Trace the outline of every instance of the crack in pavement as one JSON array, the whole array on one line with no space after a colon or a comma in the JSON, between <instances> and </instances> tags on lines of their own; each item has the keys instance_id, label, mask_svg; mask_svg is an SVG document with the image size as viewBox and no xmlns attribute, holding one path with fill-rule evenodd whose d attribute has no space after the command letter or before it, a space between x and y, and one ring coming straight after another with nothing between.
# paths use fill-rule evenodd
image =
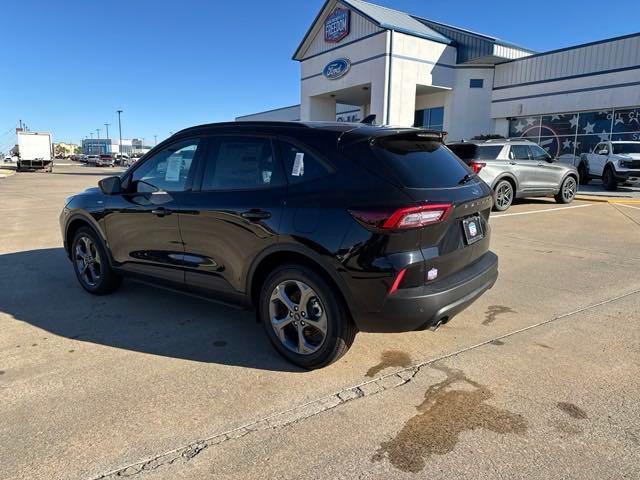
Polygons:
<instances>
[{"instance_id":1,"label":"crack in pavement","mask_svg":"<svg viewBox=\"0 0 640 480\"><path fill-rule=\"evenodd\" d=\"M384 391L400 387L412 381L422 368L446 359L451 358L492 343L551 323L640 293L640 288L639 289L586 306L525 327L440 356L344 389L332 394L250 422L242 426L231 429L171 450L147 459L133 463L99 475L91 480L109 480L128 477L155 470L160 467L171 465L180 460L187 462L209 447L231 440L244 437L250 433L289 426L357 399L374 395Z\"/></svg>"}]
</instances>

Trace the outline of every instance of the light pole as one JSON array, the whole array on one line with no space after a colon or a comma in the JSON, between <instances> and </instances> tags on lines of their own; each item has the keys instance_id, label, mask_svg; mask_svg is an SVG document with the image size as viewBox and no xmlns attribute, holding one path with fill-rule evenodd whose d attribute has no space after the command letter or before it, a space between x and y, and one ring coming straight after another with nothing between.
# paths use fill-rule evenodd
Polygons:
<instances>
[{"instance_id":1,"label":"light pole","mask_svg":"<svg viewBox=\"0 0 640 480\"><path fill-rule=\"evenodd\" d=\"M154 146L158 145L157 144L157 135L158 134L154 135Z\"/></svg>"},{"instance_id":2,"label":"light pole","mask_svg":"<svg viewBox=\"0 0 640 480\"><path fill-rule=\"evenodd\" d=\"M107 143L106 147L107 151L106 153L112 153L111 142L110 144L109 137L109 128L110 124L109 123L105 123L106 131L106 137Z\"/></svg>"},{"instance_id":3,"label":"light pole","mask_svg":"<svg viewBox=\"0 0 640 480\"><path fill-rule=\"evenodd\" d=\"M112 124L106 123L104 124L106 128L106 138L108 141L109 137L109 126Z\"/></svg>"},{"instance_id":4,"label":"light pole","mask_svg":"<svg viewBox=\"0 0 640 480\"><path fill-rule=\"evenodd\" d=\"M93 136L93 132L90 132L90 135L91 141L89 145L89 154L93 154L94 152Z\"/></svg>"},{"instance_id":5,"label":"light pole","mask_svg":"<svg viewBox=\"0 0 640 480\"><path fill-rule=\"evenodd\" d=\"M124 153L122 151L122 140L121 121L121 113L124 111L120 110L117 110L118 117L119 135L120 149L120 153Z\"/></svg>"}]
</instances>

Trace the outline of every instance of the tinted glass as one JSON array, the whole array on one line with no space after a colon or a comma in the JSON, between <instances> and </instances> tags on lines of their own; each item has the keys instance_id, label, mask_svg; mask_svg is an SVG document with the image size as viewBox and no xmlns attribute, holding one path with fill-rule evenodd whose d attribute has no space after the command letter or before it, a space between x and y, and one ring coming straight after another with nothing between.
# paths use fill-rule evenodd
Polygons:
<instances>
[{"instance_id":1,"label":"tinted glass","mask_svg":"<svg viewBox=\"0 0 640 480\"><path fill-rule=\"evenodd\" d=\"M549 155L544 149L537 145L532 145L528 147L530 148L531 158L534 160L548 160L550 156Z\"/></svg>"},{"instance_id":2,"label":"tinted glass","mask_svg":"<svg viewBox=\"0 0 640 480\"><path fill-rule=\"evenodd\" d=\"M640 154L640 143L619 143L617 144L612 144L613 148L613 153L618 154Z\"/></svg>"},{"instance_id":3,"label":"tinted glass","mask_svg":"<svg viewBox=\"0 0 640 480\"><path fill-rule=\"evenodd\" d=\"M470 88L483 88L483 79L470 79Z\"/></svg>"},{"instance_id":4,"label":"tinted glass","mask_svg":"<svg viewBox=\"0 0 640 480\"><path fill-rule=\"evenodd\" d=\"M497 158L503 147L494 145L477 145L469 143L470 144L453 144L448 146L458 157L466 161L469 160L493 160Z\"/></svg>"},{"instance_id":5,"label":"tinted glass","mask_svg":"<svg viewBox=\"0 0 640 480\"><path fill-rule=\"evenodd\" d=\"M429 129L441 131L443 127L444 119L444 107L437 107L428 109L415 111L414 126L427 128Z\"/></svg>"},{"instance_id":6,"label":"tinted glass","mask_svg":"<svg viewBox=\"0 0 640 480\"><path fill-rule=\"evenodd\" d=\"M230 190L263 188L273 186L283 185L281 170L274 155L271 140L267 138L247 137L219 137L212 139L206 161L202 190Z\"/></svg>"},{"instance_id":7,"label":"tinted glass","mask_svg":"<svg viewBox=\"0 0 640 480\"><path fill-rule=\"evenodd\" d=\"M325 177L329 176L332 172L332 167L321 160L309 150L289 143L284 141L280 142L284 166L288 181L293 184Z\"/></svg>"},{"instance_id":8,"label":"tinted glass","mask_svg":"<svg viewBox=\"0 0 640 480\"><path fill-rule=\"evenodd\" d=\"M199 145L199 139L191 139L173 144L152 156L133 172L132 180L137 192L151 192L160 190L171 192L184 191L193 160Z\"/></svg>"},{"instance_id":9,"label":"tinted glass","mask_svg":"<svg viewBox=\"0 0 640 480\"><path fill-rule=\"evenodd\" d=\"M613 125L613 133L640 132L640 108L633 108L635 109L616 110Z\"/></svg>"},{"instance_id":10,"label":"tinted glass","mask_svg":"<svg viewBox=\"0 0 640 480\"><path fill-rule=\"evenodd\" d=\"M529 158L529 149L527 145L512 145L510 152L510 159L526 160L530 159Z\"/></svg>"},{"instance_id":11,"label":"tinted glass","mask_svg":"<svg viewBox=\"0 0 640 480\"><path fill-rule=\"evenodd\" d=\"M542 137L566 135L573 135L576 133L578 122L578 113L571 113L569 114L556 114L542 117L541 135Z\"/></svg>"},{"instance_id":12,"label":"tinted glass","mask_svg":"<svg viewBox=\"0 0 640 480\"><path fill-rule=\"evenodd\" d=\"M535 141L540 135L541 117L535 116L530 117L524 117L511 119L509 125L509 137L523 137L530 138Z\"/></svg>"},{"instance_id":13,"label":"tinted glass","mask_svg":"<svg viewBox=\"0 0 640 480\"><path fill-rule=\"evenodd\" d=\"M411 188L443 188L455 186L470 172L464 163L440 142L412 136L380 139L371 147L375 153L383 159L397 176L404 186Z\"/></svg>"}]
</instances>

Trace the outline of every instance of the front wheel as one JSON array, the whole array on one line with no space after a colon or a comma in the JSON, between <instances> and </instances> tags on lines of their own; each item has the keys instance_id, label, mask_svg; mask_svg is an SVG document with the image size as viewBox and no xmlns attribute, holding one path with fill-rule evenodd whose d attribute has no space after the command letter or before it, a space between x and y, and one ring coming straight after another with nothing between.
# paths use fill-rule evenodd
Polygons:
<instances>
[{"instance_id":1,"label":"front wheel","mask_svg":"<svg viewBox=\"0 0 640 480\"><path fill-rule=\"evenodd\" d=\"M606 167L604 171L602 179L603 183L605 189L609 191L615 191L617 188L617 182L614 175L611 167Z\"/></svg>"},{"instance_id":2,"label":"front wheel","mask_svg":"<svg viewBox=\"0 0 640 480\"><path fill-rule=\"evenodd\" d=\"M90 227L82 227L75 234L72 244L71 256L76 276L82 287L89 292L93 294L100 295L110 293L116 289L120 283L120 278L112 269L109 262L106 251L96 233Z\"/></svg>"},{"instance_id":3,"label":"front wheel","mask_svg":"<svg viewBox=\"0 0 640 480\"><path fill-rule=\"evenodd\" d=\"M350 347L355 337L356 329L336 289L314 271L302 265L285 265L273 271L266 280L260 296L259 315L268 337L278 352L289 361L303 368L310 369L321 368L338 360Z\"/></svg>"},{"instance_id":4,"label":"front wheel","mask_svg":"<svg viewBox=\"0 0 640 480\"><path fill-rule=\"evenodd\" d=\"M501 180L495 187L494 210L499 211L505 211L512 205L514 198L515 193L513 186L509 181L505 180Z\"/></svg>"},{"instance_id":5,"label":"front wheel","mask_svg":"<svg viewBox=\"0 0 640 480\"><path fill-rule=\"evenodd\" d=\"M567 204L572 202L576 194L577 190L577 183L575 178L571 177L567 177L562 183L559 192L555 195L555 199L557 203Z\"/></svg>"}]
</instances>

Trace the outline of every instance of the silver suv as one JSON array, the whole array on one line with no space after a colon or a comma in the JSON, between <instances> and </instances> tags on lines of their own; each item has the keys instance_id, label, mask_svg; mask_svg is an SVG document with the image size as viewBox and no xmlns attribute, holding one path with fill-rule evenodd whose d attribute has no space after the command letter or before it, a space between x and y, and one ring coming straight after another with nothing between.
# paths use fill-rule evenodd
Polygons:
<instances>
[{"instance_id":1,"label":"silver suv","mask_svg":"<svg viewBox=\"0 0 640 480\"><path fill-rule=\"evenodd\" d=\"M494 209L500 211L508 210L515 198L553 195L558 203L569 203L575 198L579 177L578 172L574 167L559 163L537 144L523 139L501 139L497 140L478 141L454 143L447 145L455 154L471 167L478 176L494 189L495 194Z\"/></svg>"}]
</instances>

